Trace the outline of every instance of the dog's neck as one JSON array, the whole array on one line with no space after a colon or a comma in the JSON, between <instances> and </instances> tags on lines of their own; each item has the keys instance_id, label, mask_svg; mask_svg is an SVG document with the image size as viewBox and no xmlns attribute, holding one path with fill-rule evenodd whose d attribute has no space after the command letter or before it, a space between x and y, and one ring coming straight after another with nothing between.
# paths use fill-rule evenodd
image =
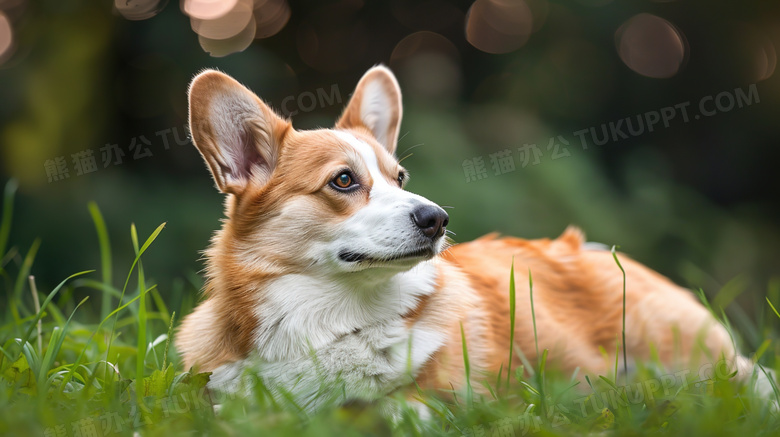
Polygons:
<instances>
[{"instance_id":1,"label":"dog's neck","mask_svg":"<svg viewBox=\"0 0 780 437\"><path fill-rule=\"evenodd\" d=\"M374 275L369 271L346 274L339 277L322 276L312 273L282 275L258 285L257 294L259 298L254 313L258 322L254 337L256 351L262 360L273 361L296 358L327 345L341 336L390 319L402 317L416 308L422 297L434 293L437 274L435 260L422 262L408 271L391 274Z\"/></svg>"}]
</instances>

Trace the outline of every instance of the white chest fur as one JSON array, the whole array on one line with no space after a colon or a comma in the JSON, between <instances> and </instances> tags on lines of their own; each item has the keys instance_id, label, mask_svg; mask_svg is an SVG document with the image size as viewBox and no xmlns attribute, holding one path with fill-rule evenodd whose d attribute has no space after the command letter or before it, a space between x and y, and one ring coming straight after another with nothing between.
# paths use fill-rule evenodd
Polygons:
<instances>
[{"instance_id":1,"label":"white chest fur","mask_svg":"<svg viewBox=\"0 0 780 437\"><path fill-rule=\"evenodd\" d=\"M257 373L272 391L282 389L291 393L300 406L313 409L327 401L330 394L338 396L340 401L377 399L403 384L411 382L411 378L444 342L444 334L424 325L408 324L402 317L415 308L421 298L435 291L436 268L432 262L424 262L406 272L396 274L380 282L369 282L362 278L344 281L335 281L311 276L291 275L277 280L265 290L264 301L256 310L261 326L257 333L255 352L245 360L221 366L213 372L210 387L233 390L244 373Z\"/></svg>"}]
</instances>

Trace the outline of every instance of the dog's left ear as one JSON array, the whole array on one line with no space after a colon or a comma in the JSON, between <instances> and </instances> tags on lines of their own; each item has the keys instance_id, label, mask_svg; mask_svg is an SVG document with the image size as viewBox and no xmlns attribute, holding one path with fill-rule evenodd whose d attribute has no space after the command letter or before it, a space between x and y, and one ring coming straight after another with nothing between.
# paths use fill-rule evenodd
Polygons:
<instances>
[{"instance_id":1,"label":"dog's left ear","mask_svg":"<svg viewBox=\"0 0 780 437\"><path fill-rule=\"evenodd\" d=\"M259 97L231 77L218 71L208 70L201 73L194 78L189 88L190 128L194 144L200 152L210 169L218 189L225 194L241 195L251 183L261 187L267 183L275 169L283 137L291 127L290 123L276 115Z\"/></svg>"},{"instance_id":2,"label":"dog's left ear","mask_svg":"<svg viewBox=\"0 0 780 437\"><path fill-rule=\"evenodd\" d=\"M402 114L402 108L400 88L394 75L388 68L380 65L369 69L360 80L350 101L336 125L337 128L350 128L363 127L369 130L381 145L385 147L391 154L395 152Z\"/></svg>"}]
</instances>

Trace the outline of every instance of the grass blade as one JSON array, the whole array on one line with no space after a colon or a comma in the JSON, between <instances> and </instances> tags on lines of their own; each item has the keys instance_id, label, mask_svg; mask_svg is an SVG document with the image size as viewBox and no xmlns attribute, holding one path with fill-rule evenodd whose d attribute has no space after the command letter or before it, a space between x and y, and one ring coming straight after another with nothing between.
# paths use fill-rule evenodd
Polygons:
<instances>
[{"instance_id":1,"label":"grass blade","mask_svg":"<svg viewBox=\"0 0 780 437\"><path fill-rule=\"evenodd\" d=\"M539 379L540 406L544 415L546 416L548 411L546 391L545 389L546 385L546 368L547 358L549 350L545 348L542 354L539 364L539 371L538 375Z\"/></svg>"},{"instance_id":2,"label":"grass blade","mask_svg":"<svg viewBox=\"0 0 780 437\"><path fill-rule=\"evenodd\" d=\"M778 310L777 310L769 299L770 298L766 297L766 300L772 310L777 317L780 318L780 313L778 313Z\"/></svg>"},{"instance_id":3,"label":"grass blade","mask_svg":"<svg viewBox=\"0 0 780 437\"><path fill-rule=\"evenodd\" d=\"M15 283L13 293L12 305L10 305L10 309L16 323L19 324L21 320L21 316L19 312L18 306L22 306L21 297L25 281L29 275L33 263L36 255L41 243L41 239L36 239L31 246L26 256L25 257Z\"/></svg>"},{"instance_id":4,"label":"grass blade","mask_svg":"<svg viewBox=\"0 0 780 437\"><path fill-rule=\"evenodd\" d=\"M760 370L762 371L769 382L773 392L774 393L776 402L780 403L780 391L775 383L774 379L774 375L767 372L765 368L761 365L757 364Z\"/></svg>"},{"instance_id":5,"label":"grass blade","mask_svg":"<svg viewBox=\"0 0 780 437\"><path fill-rule=\"evenodd\" d=\"M622 306L622 342L623 354L624 370L626 381L626 385L628 385L627 353L626 340L626 273L616 254L616 246L613 245L611 252L615 261L622 272L623 280L623 287L622 291L623 295ZM617 382L617 369L616 367L615 375L615 379Z\"/></svg>"},{"instance_id":6,"label":"grass blade","mask_svg":"<svg viewBox=\"0 0 780 437\"><path fill-rule=\"evenodd\" d=\"M30 291L32 295L35 307L34 307L36 314L40 313L41 311L40 303L37 289L34 276L31 275L28 277L29 281ZM38 349L39 353L42 353L42 324L40 318L37 323L37 337Z\"/></svg>"},{"instance_id":7,"label":"grass blade","mask_svg":"<svg viewBox=\"0 0 780 437\"><path fill-rule=\"evenodd\" d=\"M158 290L155 289L151 294L152 299L160 314L165 323L169 324L171 320L171 314L168 308Z\"/></svg>"},{"instance_id":8,"label":"grass blade","mask_svg":"<svg viewBox=\"0 0 780 437\"><path fill-rule=\"evenodd\" d=\"M736 299L747 290L749 281L744 275L737 275L730 280L725 284L721 288L712 300L712 307L717 309L720 308L725 309Z\"/></svg>"},{"instance_id":9,"label":"grass blade","mask_svg":"<svg viewBox=\"0 0 780 437\"><path fill-rule=\"evenodd\" d=\"M141 297L140 293L139 295L114 310L105 318L99 323L97 327L84 345L84 346L80 354L72 366L68 374L66 375L60 388L60 393L72 378L73 374L81 364L87 350L94 338L105 323L107 321L124 309L129 306Z\"/></svg>"},{"instance_id":10,"label":"grass blade","mask_svg":"<svg viewBox=\"0 0 780 437\"><path fill-rule=\"evenodd\" d=\"M500 392L501 382L502 375L503 371L503 361L500 365L500 367L497 375L496 390ZM508 379L510 375L508 371Z\"/></svg>"},{"instance_id":11,"label":"grass blade","mask_svg":"<svg viewBox=\"0 0 780 437\"><path fill-rule=\"evenodd\" d=\"M146 250L153 242L157 237L165 226L167 224L164 222L156 228L141 247L136 252L135 258L131 266L123 286L121 294L119 298L119 308L125 308L122 304L124 296L126 292L129 281L136 266L139 262L141 257ZM106 351L106 361L111 362L109 355L114 336L114 332L116 325L116 319L112 326ZM134 242L134 246L137 246L137 236L135 233L135 226L131 225L131 237ZM145 295L145 291L141 289L139 283L139 295L136 299ZM117 314L116 310L110 314Z\"/></svg>"},{"instance_id":12,"label":"grass blade","mask_svg":"<svg viewBox=\"0 0 780 437\"><path fill-rule=\"evenodd\" d=\"M532 319L534 334L535 347L536 351L537 365L540 361L539 348L538 343L537 328L535 316L535 312L533 296L533 282L532 275L530 269L528 270L529 280L529 290L531 311Z\"/></svg>"},{"instance_id":13,"label":"grass blade","mask_svg":"<svg viewBox=\"0 0 780 437\"><path fill-rule=\"evenodd\" d=\"M13 206L15 194L18 187L18 184L15 179L11 179L5 184L3 199L3 208L2 221L0 221L0 258L5 256L7 245L9 239L12 222Z\"/></svg>"},{"instance_id":14,"label":"grass blade","mask_svg":"<svg viewBox=\"0 0 780 437\"><path fill-rule=\"evenodd\" d=\"M470 376L470 362L468 352L467 345L464 328L462 323L460 324L462 340L462 345L464 364L467 388L466 397L466 404L468 408L473 407L473 394Z\"/></svg>"},{"instance_id":15,"label":"grass blade","mask_svg":"<svg viewBox=\"0 0 780 437\"><path fill-rule=\"evenodd\" d=\"M103 217L96 203L94 202L89 202L88 209L93 221L97 234L100 250L102 282L108 287L112 287L112 260L109 237L106 225ZM101 318L103 318L110 312L112 303L110 294L104 292L101 297Z\"/></svg>"},{"instance_id":16,"label":"grass blade","mask_svg":"<svg viewBox=\"0 0 780 437\"><path fill-rule=\"evenodd\" d=\"M530 392L537 396L541 396L541 393L535 388L531 385L525 381L519 381L519 384L525 388Z\"/></svg>"},{"instance_id":17,"label":"grass blade","mask_svg":"<svg viewBox=\"0 0 780 437\"><path fill-rule=\"evenodd\" d=\"M28 342L22 343L17 338L17 342L21 347L21 353L25 358L34 378L36 378L40 375L41 363L40 355L36 351L34 347ZM55 336L58 331L56 327L51 336ZM39 380L37 378L35 383L37 384Z\"/></svg>"},{"instance_id":18,"label":"grass blade","mask_svg":"<svg viewBox=\"0 0 780 437\"><path fill-rule=\"evenodd\" d=\"M510 287L509 291L510 315L510 333L509 356L507 371L507 390L509 390L509 386L511 379L512 360L513 356L515 326L516 312L516 290L514 272L514 257L512 257L512 261L510 273ZM500 385L497 385L496 389L500 390ZM500 377L500 370L499 375Z\"/></svg>"},{"instance_id":19,"label":"grass blade","mask_svg":"<svg viewBox=\"0 0 780 437\"><path fill-rule=\"evenodd\" d=\"M66 282L75 277L85 274L93 272L95 270L89 270L76 273L70 276L65 279L56 287L52 290L44 301L41 305L41 309L36 315L35 319L28 329L24 336L21 339L22 343L26 343L29 339L38 322L41 318L46 308L55 296L65 284Z\"/></svg>"},{"instance_id":20,"label":"grass blade","mask_svg":"<svg viewBox=\"0 0 780 437\"><path fill-rule=\"evenodd\" d=\"M139 301L138 324L137 346L136 365L136 381L143 381L144 373L144 368L147 346L147 338L146 331L147 317L145 293L145 280L143 264L139 256L139 250L137 232L135 225L131 223L131 237L134 250L137 257L139 257L138 266L138 283L140 300ZM144 394L142 390L136 390L138 401L142 403Z\"/></svg>"},{"instance_id":21,"label":"grass blade","mask_svg":"<svg viewBox=\"0 0 780 437\"><path fill-rule=\"evenodd\" d=\"M146 250L152 243L157 237L164 227L165 227L166 223L164 222L155 229L142 246L137 252L134 260L129 271L124 284L120 298L120 304L121 306L121 301L125 293L130 279L135 268L141 257Z\"/></svg>"},{"instance_id":22,"label":"grass blade","mask_svg":"<svg viewBox=\"0 0 780 437\"><path fill-rule=\"evenodd\" d=\"M705 307L716 320L718 318L718 316L714 311L707 298L702 288L698 288L700 289L695 290L695 293L699 298L702 303Z\"/></svg>"},{"instance_id":23,"label":"grass blade","mask_svg":"<svg viewBox=\"0 0 780 437\"><path fill-rule=\"evenodd\" d=\"M766 338L757 349L754 355L753 360L757 363L763 355L768 349L772 342L772 340L768 338Z\"/></svg>"},{"instance_id":24,"label":"grass blade","mask_svg":"<svg viewBox=\"0 0 780 437\"><path fill-rule=\"evenodd\" d=\"M169 319L169 326L167 334L167 339L164 352L162 369L163 367L163 370L166 366L171 340L173 337L173 326L176 313L174 312Z\"/></svg>"},{"instance_id":25,"label":"grass blade","mask_svg":"<svg viewBox=\"0 0 780 437\"><path fill-rule=\"evenodd\" d=\"M62 329L55 328L46 351L42 360L38 376L38 383L39 393L43 395L48 392L47 375L53 364L61 348L69 327L71 321L78 308L87 301L89 297L87 296L74 308Z\"/></svg>"}]
</instances>

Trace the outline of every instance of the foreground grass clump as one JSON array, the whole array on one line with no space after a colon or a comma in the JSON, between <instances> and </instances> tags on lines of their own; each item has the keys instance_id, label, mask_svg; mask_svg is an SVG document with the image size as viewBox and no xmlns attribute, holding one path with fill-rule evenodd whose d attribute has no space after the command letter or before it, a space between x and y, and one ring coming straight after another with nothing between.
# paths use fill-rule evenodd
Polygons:
<instances>
[{"instance_id":1,"label":"foreground grass clump","mask_svg":"<svg viewBox=\"0 0 780 437\"><path fill-rule=\"evenodd\" d=\"M133 225L129 232L136 256L126 275L115 281L107 229L97 205L88 205L98 236L101 264L93 271L75 273L50 290L38 289L34 279L34 259L41 242L35 240L26 251L7 247L11 228L14 186L12 181L5 187L0 235L0 268L2 295L0 330L0 435L75 436L208 434L213 435L293 435L297 436L420 435L517 436L533 434L556 435L777 435L780 431L780 418L770 399L761 398L732 380L731 375L716 363L692 369L665 370L655 362L638 363L628 380L613 373L578 385L576 375L560 375L549 370L542 350L540 362L531 364L517 351L508 351L506 355L522 362L522 369L513 373L504 371L497 379L485 382L472 372L468 391L455 393L447 400L420 391L419 399L428 406L432 416L421 420L415 409L404 405L394 420L387 419L376 405L332 406L312 415L289 399L271 396L258 379L249 398L207 391L208 373L195 374L182 369L170 339L180 314L191 310L192 301L170 308L172 294L183 294L182 289L159 291L147 276L141 259L165 225L140 240ZM779 350L771 344L778 316L768 306L760 326L747 327L758 347L757 358L772 369ZM512 272L512 312L517 300L533 296L516 296ZM219 413L215 415L213 405L220 404ZM769 301L778 293L773 286Z\"/></svg>"}]
</instances>

